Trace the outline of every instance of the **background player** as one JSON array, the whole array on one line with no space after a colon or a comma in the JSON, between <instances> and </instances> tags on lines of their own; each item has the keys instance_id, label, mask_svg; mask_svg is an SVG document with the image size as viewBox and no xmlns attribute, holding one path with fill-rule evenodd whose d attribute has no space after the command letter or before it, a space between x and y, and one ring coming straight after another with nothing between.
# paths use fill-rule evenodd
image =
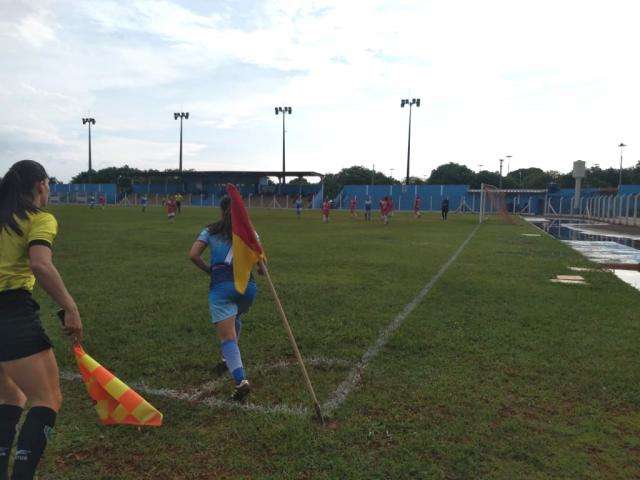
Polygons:
<instances>
[{"instance_id":1,"label":"background player","mask_svg":"<svg viewBox=\"0 0 640 480\"><path fill-rule=\"evenodd\" d=\"M382 220L385 225L388 225L389 218L392 208L391 201L389 197L385 196L381 202Z\"/></svg>"},{"instance_id":2,"label":"background player","mask_svg":"<svg viewBox=\"0 0 640 480\"><path fill-rule=\"evenodd\" d=\"M326 223L329 221L330 207L330 203L327 197L322 204L322 208L323 222Z\"/></svg>"},{"instance_id":3,"label":"background player","mask_svg":"<svg viewBox=\"0 0 640 480\"><path fill-rule=\"evenodd\" d=\"M367 195L364 206L364 211L365 221L371 221L371 216L372 204L371 197Z\"/></svg>"},{"instance_id":4,"label":"background player","mask_svg":"<svg viewBox=\"0 0 640 480\"><path fill-rule=\"evenodd\" d=\"M177 203L173 196L172 196L165 202L165 206L167 211L168 220L172 223L174 222L176 214L177 207Z\"/></svg>"},{"instance_id":5,"label":"background player","mask_svg":"<svg viewBox=\"0 0 640 480\"><path fill-rule=\"evenodd\" d=\"M300 195L296 198L295 205L297 219L299 219L301 218L302 206L302 196Z\"/></svg>"},{"instance_id":6,"label":"background player","mask_svg":"<svg viewBox=\"0 0 640 480\"><path fill-rule=\"evenodd\" d=\"M446 197L442 200L441 207L441 212L442 218L443 220L447 220L448 213L449 209L449 201L448 197Z\"/></svg>"},{"instance_id":7,"label":"background player","mask_svg":"<svg viewBox=\"0 0 640 480\"><path fill-rule=\"evenodd\" d=\"M356 218L357 215L356 210L357 203L357 199L355 196L351 198L349 204L349 208L350 214L352 218Z\"/></svg>"},{"instance_id":8,"label":"background player","mask_svg":"<svg viewBox=\"0 0 640 480\"><path fill-rule=\"evenodd\" d=\"M414 212L414 217L417 218L421 217L421 197L418 195L415 196L413 208Z\"/></svg>"}]
</instances>

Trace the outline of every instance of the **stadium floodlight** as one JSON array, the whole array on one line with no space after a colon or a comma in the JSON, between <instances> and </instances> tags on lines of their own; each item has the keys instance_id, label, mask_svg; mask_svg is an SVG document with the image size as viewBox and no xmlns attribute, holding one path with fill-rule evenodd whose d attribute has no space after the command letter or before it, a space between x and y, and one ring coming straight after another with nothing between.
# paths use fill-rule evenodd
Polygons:
<instances>
[{"instance_id":1,"label":"stadium floodlight","mask_svg":"<svg viewBox=\"0 0 640 480\"><path fill-rule=\"evenodd\" d=\"M618 192L619 192L622 182L622 177L623 157L623 150L627 145L622 142L617 146L620 148L620 162L619 175Z\"/></svg>"},{"instance_id":2,"label":"stadium floodlight","mask_svg":"<svg viewBox=\"0 0 640 480\"><path fill-rule=\"evenodd\" d=\"M287 106L283 107L275 107L275 114L277 115L282 112L282 121L283 119L282 126L282 176L281 183L284 183L285 179L286 169L286 160L285 151L286 153L285 144L285 117L287 113L291 115L292 113L292 108Z\"/></svg>"},{"instance_id":3,"label":"stadium floodlight","mask_svg":"<svg viewBox=\"0 0 640 480\"><path fill-rule=\"evenodd\" d=\"M89 183L92 183L92 160L91 137L91 125L96 123L94 118L86 117L88 118L82 118L82 125L88 124L88 167Z\"/></svg>"},{"instance_id":4,"label":"stadium floodlight","mask_svg":"<svg viewBox=\"0 0 640 480\"><path fill-rule=\"evenodd\" d=\"M401 99L401 108L404 108L405 104L409 106L409 119L408 138L407 161L406 184L409 185L410 171L410 155L411 133L411 126L412 108L414 105L419 108L420 104L420 98L412 98L411 100L407 99Z\"/></svg>"},{"instance_id":5,"label":"stadium floodlight","mask_svg":"<svg viewBox=\"0 0 640 480\"><path fill-rule=\"evenodd\" d=\"M180 128L179 151L179 172L182 173L182 163L183 165L182 156L182 150L183 128L183 119L189 119L189 112L178 112L174 114L174 120L180 119Z\"/></svg>"},{"instance_id":6,"label":"stadium floodlight","mask_svg":"<svg viewBox=\"0 0 640 480\"><path fill-rule=\"evenodd\" d=\"M499 160L499 188L502 189L503 175L503 164L504 160L505 159L501 158Z\"/></svg>"}]
</instances>

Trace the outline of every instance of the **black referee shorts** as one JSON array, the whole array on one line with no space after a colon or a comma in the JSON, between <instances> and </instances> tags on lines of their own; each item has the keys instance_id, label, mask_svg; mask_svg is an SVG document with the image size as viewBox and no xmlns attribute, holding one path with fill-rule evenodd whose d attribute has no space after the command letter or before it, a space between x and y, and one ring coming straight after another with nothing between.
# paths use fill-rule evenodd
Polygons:
<instances>
[{"instance_id":1,"label":"black referee shorts","mask_svg":"<svg viewBox=\"0 0 640 480\"><path fill-rule=\"evenodd\" d=\"M31 293L25 290L0 291L0 363L27 357L48 349L52 347L52 343L44 330L38 314L40 307L32 297Z\"/></svg>"}]
</instances>

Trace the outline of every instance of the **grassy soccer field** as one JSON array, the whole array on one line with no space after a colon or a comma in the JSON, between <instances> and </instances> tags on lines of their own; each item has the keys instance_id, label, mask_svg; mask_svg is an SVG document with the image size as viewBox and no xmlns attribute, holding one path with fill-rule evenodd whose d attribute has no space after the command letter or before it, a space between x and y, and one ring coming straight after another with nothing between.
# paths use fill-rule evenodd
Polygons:
<instances>
[{"instance_id":1,"label":"grassy soccer field","mask_svg":"<svg viewBox=\"0 0 640 480\"><path fill-rule=\"evenodd\" d=\"M585 259L549 236L526 237L534 228L526 224L507 225L494 218L478 229L457 258L367 365L361 380L332 414L331 426L323 428L310 420L308 396L265 280L258 278L259 298L245 321L240 344L247 372L254 389L249 400L255 409L236 409L206 401L229 397L231 381L217 381L212 369L220 350L209 317L207 298L208 278L190 263L186 254L197 233L218 215L214 209L187 209L170 225L161 210L111 208L104 211L60 206L51 208L61 224L54 259L81 310L86 331L85 350L127 383L179 393L202 393L193 401L140 392L166 416L162 428L101 427L81 381L63 380L65 399L56 434L44 460L40 479L169 479L270 478L274 479L535 478L632 478L640 475L640 293L605 272L585 273L590 286L557 285L548 281L557 274L568 274L568 265L589 266ZM327 401L388 326L440 270L476 227L477 217L454 215L445 223L433 214L418 220L398 213L387 227L333 212L330 224L321 224L318 212L305 211L299 222L290 211L252 210L251 215L267 253L271 272L322 404ZM76 372L74 359L60 333L53 304L38 291L43 320L55 344L62 371Z\"/></svg>"}]
</instances>

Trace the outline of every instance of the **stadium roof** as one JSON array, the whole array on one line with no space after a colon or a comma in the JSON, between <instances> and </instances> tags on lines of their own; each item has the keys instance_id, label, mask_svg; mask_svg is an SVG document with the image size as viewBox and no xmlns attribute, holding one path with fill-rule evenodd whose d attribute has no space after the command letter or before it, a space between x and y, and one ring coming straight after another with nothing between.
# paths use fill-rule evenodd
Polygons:
<instances>
[{"instance_id":1,"label":"stadium roof","mask_svg":"<svg viewBox=\"0 0 640 480\"><path fill-rule=\"evenodd\" d=\"M183 170L182 172L161 172L157 174L153 174L153 176L181 176L185 177L204 176L218 176L222 177L226 176L231 177L283 177L319 177L323 179L324 175L317 172L307 171L288 171L284 173L281 171L187 171Z\"/></svg>"},{"instance_id":2,"label":"stadium roof","mask_svg":"<svg viewBox=\"0 0 640 480\"><path fill-rule=\"evenodd\" d=\"M526 189L495 189L494 191L501 193L536 194L547 193L548 189L530 189L524 188ZM479 189L469 189L467 193L479 193L482 191Z\"/></svg>"}]
</instances>

